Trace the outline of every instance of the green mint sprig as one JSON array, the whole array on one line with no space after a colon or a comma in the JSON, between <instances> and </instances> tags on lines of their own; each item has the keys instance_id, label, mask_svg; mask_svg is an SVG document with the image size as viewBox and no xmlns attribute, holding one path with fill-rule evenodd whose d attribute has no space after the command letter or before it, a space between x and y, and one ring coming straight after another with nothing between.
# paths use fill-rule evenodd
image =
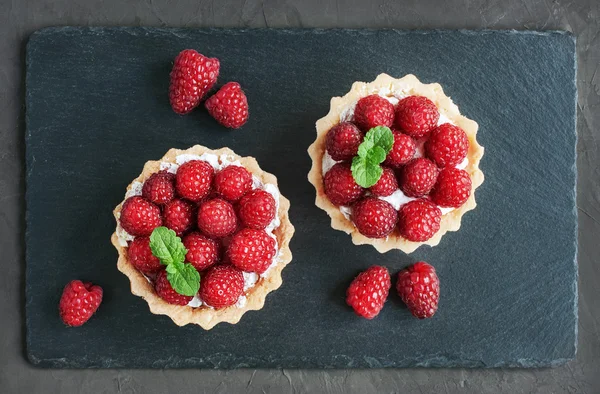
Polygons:
<instances>
[{"instance_id":1,"label":"green mint sprig","mask_svg":"<svg viewBox=\"0 0 600 394\"><path fill-rule=\"evenodd\" d=\"M197 270L189 263L185 263L185 258L187 251L179 237L177 237L175 232L165 227L157 227L153 231L150 237L150 247L153 255L157 257L163 265L166 265L167 278L174 290L178 293L185 296L193 296L199 291L200 283L200 276Z\"/></svg>"},{"instance_id":2,"label":"green mint sprig","mask_svg":"<svg viewBox=\"0 0 600 394\"><path fill-rule=\"evenodd\" d=\"M387 155L392 148L394 141L393 134L389 127L382 126L378 126L369 130L366 134L363 141L358 148L358 155L353 158L351 168L354 180L362 187L367 188L375 185L382 175L383 170L380 164L385 160Z\"/></svg>"}]
</instances>

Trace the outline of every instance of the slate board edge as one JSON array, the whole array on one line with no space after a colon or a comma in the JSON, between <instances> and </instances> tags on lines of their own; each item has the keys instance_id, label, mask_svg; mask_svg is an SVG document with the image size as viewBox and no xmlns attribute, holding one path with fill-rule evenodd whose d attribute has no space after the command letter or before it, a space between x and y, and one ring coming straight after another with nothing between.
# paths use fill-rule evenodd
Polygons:
<instances>
[{"instance_id":1,"label":"slate board edge","mask_svg":"<svg viewBox=\"0 0 600 394\"><path fill-rule=\"evenodd\" d=\"M158 33L172 35L184 34L191 31L209 34L213 32L232 32L241 33L261 31L271 31L292 34L302 34L336 32L351 32L359 34L375 34L382 31L387 32L391 31L401 34L425 34L453 33L458 32L465 35L486 34L511 34L516 33L521 34L542 36L561 35L569 36L575 43L576 39L572 32L564 30L527 30L505 29L498 30L490 29L399 29L392 28L382 29L377 29L367 28L363 29L341 28L241 28L222 28L218 27L202 28L137 27L121 26L50 26L37 30L31 34L28 41L28 46L38 35L65 32L70 32L75 33L84 31L102 33L107 30L121 31L125 31L135 35L150 31L153 33Z\"/></svg>"},{"instance_id":2,"label":"slate board edge","mask_svg":"<svg viewBox=\"0 0 600 394\"><path fill-rule=\"evenodd\" d=\"M31 62L30 52L34 41L34 37L41 33L46 29L41 29L31 34L26 46L25 98L24 102L25 122L25 142L24 146L25 154L25 183L24 188L25 198L24 217L25 215L24 232L24 241L25 277L23 282L25 286L24 292L25 294L25 308L24 312L25 318L25 343L26 349L25 354L28 361L35 366L42 366L39 359L31 352L30 345L30 338L28 305L30 301L29 290L27 285L30 274L29 253L29 248L25 245L29 244L29 238L28 223L31 221L29 217L30 213L28 208L30 201L29 185L27 181L28 175L33 169L34 162L32 162L29 152L29 142L31 135L29 125L30 108L29 91L28 87ZM52 366L59 365L60 360L58 364L53 360L48 360ZM52 27L47 30L52 31Z\"/></svg>"},{"instance_id":3,"label":"slate board edge","mask_svg":"<svg viewBox=\"0 0 600 394\"><path fill-rule=\"evenodd\" d=\"M577 198L578 176L578 168L577 164L578 156L577 148L579 140L578 135L577 121L578 105L578 90L577 86L578 76L578 63L576 47L577 39L572 33L571 35L573 47L573 74L574 72L573 87L575 96L574 113L572 121L575 132L574 155L574 161L572 169L574 175L573 202L573 213L575 221L574 233L574 252L573 261L575 272L573 287L574 287L574 305L573 310L575 322L575 331L572 357L568 361L573 360L577 357L579 334L579 312L578 308L579 296L579 287L578 283L579 279L578 256L579 250L578 244L579 238L579 220Z\"/></svg>"},{"instance_id":4,"label":"slate board edge","mask_svg":"<svg viewBox=\"0 0 600 394\"><path fill-rule=\"evenodd\" d=\"M26 79L25 83L26 91L30 65L29 53L30 46L38 35L65 32L88 31L102 33L107 30L124 31L134 35L148 30L164 34L180 34L188 31L203 32L235 32L239 33L268 30L295 34L318 32L343 31L364 34L374 34L380 31L394 31L400 34L414 33L423 34L459 32L466 35L477 34L507 34L514 33L546 36L555 35L565 35L571 37L575 46L576 39L571 32L558 30L544 31L491 30L450 30L442 29L420 30L374 29L281 29L273 28L251 29L211 28L200 29L188 28L117 27L95 27L57 26L44 28L32 33L27 44ZM423 363L414 358L390 362L371 360L359 363L351 368L373 368L434 367L438 366L449 367L484 368L524 368L553 367L562 365L574 358L577 350L578 324L575 324L575 341L573 355L566 358L559 358L549 361L540 361L536 359L520 359L489 365L476 361L471 362L463 359L448 360L443 356L437 357L425 356ZM40 368L115 368L120 366L111 360L73 363L64 358L50 359L39 359L29 351L29 331L26 338L27 348L26 354L30 363ZM160 360L155 363L157 368L222 368L217 360L205 361L193 358L191 359L178 359ZM578 279L579 275L577 262L578 242L578 209L575 203L574 207L575 227L575 253L574 257L575 277L574 318L578 323ZM324 361L311 362L307 359L302 362L307 362L320 368L333 368L348 367L347 363L332 362L320 365ZM25 164L26 174L31 171L35 163L27 153L27 143ZM269 365L276 367L287 360L271 360L259 364L262 366ZM25 108L26 126L28 122L30 103L26 92ZM250 362L224 369L252 368L254 363ZM577 161L572 166L575 174L574 197L576 203L577 174ZM24 139L29 142L31 133L27 125ZM573 50L574 58L575 78L577 74L577 57ZM29 201L26 184L25 196L26 208ZM28 211L25 207L26 224L28 217ZM575 110L574 123L576 127L577 119ZM577 146L575 145L575 160L577 157ZM27 250L25 250L25 261L27 261ZM24 238L28 239L27 229ZM26 306L29 299L26 295ZM26 277L29 272L26 267ZM223 355L226 360L229 355ZM577 94L576 84L574 89ZM293 366L291 368L302 368Z\"/></svg>"},{"instance_id":5,"label":"slate board edge","mask_svg":"<svg viewBox=\"0 0 600 394\"><path fill-rule=\"evenodd\" d=\"M92 361L86 362L79 360L72 362L66 358L40 359L28 352L28 361L35 367L46 369L97 369L116 368L139 369L220 369L224 370L245 369L279 369L283 365L287 364L286 369L316 370L321 369L363 369L424 368L467 368L472 369L483 368L487 369L500 368L554 368L565 364L573 360L573 358L559 358L548 362L535 359L517 359L513 361L487 365L477 361L471 361L464 359L449 360L443 357L436 358L406 359L400 362L392 362L386 363L376 359L371 359L350 365L345 362L335 362L333 358L328 362L306 359L301 361L302 364L310 364L312 367L291 364L285 359L272 359L267 362L244 362L226 367L222 367L219 360L214 358L210 361L201 361L201 359L179 359L157 360L150 366L143 367L119 364L110 359L96 362ZM229 356L224 356L225 361Z\"/></svg>"}]
</instances>

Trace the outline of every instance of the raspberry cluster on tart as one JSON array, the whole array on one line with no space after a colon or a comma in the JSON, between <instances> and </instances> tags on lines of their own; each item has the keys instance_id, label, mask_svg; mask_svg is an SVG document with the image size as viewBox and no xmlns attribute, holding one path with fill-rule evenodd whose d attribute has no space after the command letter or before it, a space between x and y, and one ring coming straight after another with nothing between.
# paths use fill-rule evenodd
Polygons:
<instances>
[{"instance_id":1,"label":"raspberry cluster on tart","mask_svg":"<svg viewBox=\"0 0 600 394\"><path fill-rule=\"evenodd\" d=\"M482 184L484 177L479 165L485 149L476 141L478 123L460 114L458 107L445 95L440 84L423 84L413 74L397 79L385 74L381 74L371 83L356 82L345 96L332 98L329 113L316 122L317 138L307 150L313 162L308 178L316 190L316 205L328 213L333 228L351 234L354 245L371 244L381 253L397 248L409 254L422 245L436 246L446 232L459 230L463 214L476 207L474 191ZM385 138L390 138L386 147Z\"/></svg>"},{"instance_id":2,"label":"raspberry cluster on tart","mask_svg":"<svg viewBox=\"0 0 600 394\"><path fill-rule=\"evenodd\" d=\"M288 215L290 203L278 190L276 177L262 170L254 158L238 156L228 148L213 150L197 145L186 150L171 149L159 161L147 161L142 172L127 188L125 198L113 211L118 226L110 239L119 253L117 268L130 279L132 293L145 299L152 313L167 315L178 325L197 324L206 330L221 322L237 323L246 311L262 309L267 294L282 285L281 271L292 259L289 243L295 231ZM178 244L185 255L185 266L181 263L179 267L199 274L198 291L192 295L179 293L169 275L169 267L163 260L158 258L152 243L159 232Z\"/></svg>"}]
</instances>

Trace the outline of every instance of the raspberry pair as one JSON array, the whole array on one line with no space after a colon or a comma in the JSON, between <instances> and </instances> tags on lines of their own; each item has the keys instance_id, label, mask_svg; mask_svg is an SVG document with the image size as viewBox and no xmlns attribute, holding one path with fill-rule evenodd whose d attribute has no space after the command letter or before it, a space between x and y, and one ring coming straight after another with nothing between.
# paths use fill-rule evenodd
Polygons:
<instances>
[{"instance_id":1,"label":"raspberry pair","mask_svg":"<svg viewBox=\"0 0 600 394\"><path fill-rule=\"evenodd\" d=\"M170 76L169 98L173 110L178 114L187 114L197 107L206 94L210 91L215 84L219 75L220 63L217 58L208 58L192 49L185 49L175 59ZM247 98L238 82L229 82L218 90L218 92L206 100L204 104L210 115L218 122L225 127L237 129L246 123L249 116Z\"/></svg>"},{"instance_id":2,"label":"raspberry pair","mask_svg":"<svg viewBox=\"0 0 600 394\"><path fill-rule=\"evenodd\" d=\"M396 291L413 315L420 319L432 317L437 310L439 299L439 280L434 268L425 262L418 262L398 272ZM355 278L347 290L346 299L347 304L352 307L357 315L368 319L372 319L377 316L383 307L388 296L391 285L390 275L386 267L378 266L372 266Z\"/></svg>"}]
</instances>

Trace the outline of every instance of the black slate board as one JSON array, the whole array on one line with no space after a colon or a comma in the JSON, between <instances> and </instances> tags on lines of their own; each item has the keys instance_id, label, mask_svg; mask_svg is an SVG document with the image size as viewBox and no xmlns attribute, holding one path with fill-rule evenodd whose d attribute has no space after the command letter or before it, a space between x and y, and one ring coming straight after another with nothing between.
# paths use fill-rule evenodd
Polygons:
<instances>
[{"instance_id":1,"label":"black slate board","mask_svg":"<svg viewBox=\"0 0 600 394\"><path fill-rule=\"evenodd\" d=\"M49 28L33 34L27 47L27 251L26 300L27 352L30 362L43 367L194 367L217 368L256 367L390 367L423 366L445 367L552 366L573 358L576 350L577 298L575 182L575 66L573 37L566 33L435 31L426 32L326 30L196 30L125 28ZM194 326L178 328L167 317L151 315L144 301L129 292L128 280L116 270L116 253L108 241L115 225L111 212L146 160L160 158L169 147L184 148L199 143L215 148L227 145L240 154L256 156L262 167L278 176L281 190L292 201L291 218L298 230L291 244L295 260L283 271L284 285L269 297L263 310L246 314L238 325L220 325L208 332ZM305 150L315 137L314 121L328 112L330 98L348 91L353 80L371 81L381 71L397 77L413 72L424 82L440 82L465 115L480 123L479 141L487 149L481 166L487 179L477 193L478 208L464 217L460 232L447 234L437 248L424 247L409 256L394 251L381 256L370 246L353 247L348 236L330 228L327 215L314 205L314 189L305 179L311 163ZM202 109L182 118L171 111L166 95L171 61L180 50L191 47L221 60L220 84L236 79L247 89L252 118L242 131L224 131ZM358 271L378 262L395 272L418 259L434 263L442 280L440 309L432 320L414 320L393 294L379 317L372 321L356 318L344 303L345 288ZM58 318L57 305L63 285L74 277L93 281L103 286L106 298L96 316L80 329L66 329Z\"/></svg>"}]
</instances>

